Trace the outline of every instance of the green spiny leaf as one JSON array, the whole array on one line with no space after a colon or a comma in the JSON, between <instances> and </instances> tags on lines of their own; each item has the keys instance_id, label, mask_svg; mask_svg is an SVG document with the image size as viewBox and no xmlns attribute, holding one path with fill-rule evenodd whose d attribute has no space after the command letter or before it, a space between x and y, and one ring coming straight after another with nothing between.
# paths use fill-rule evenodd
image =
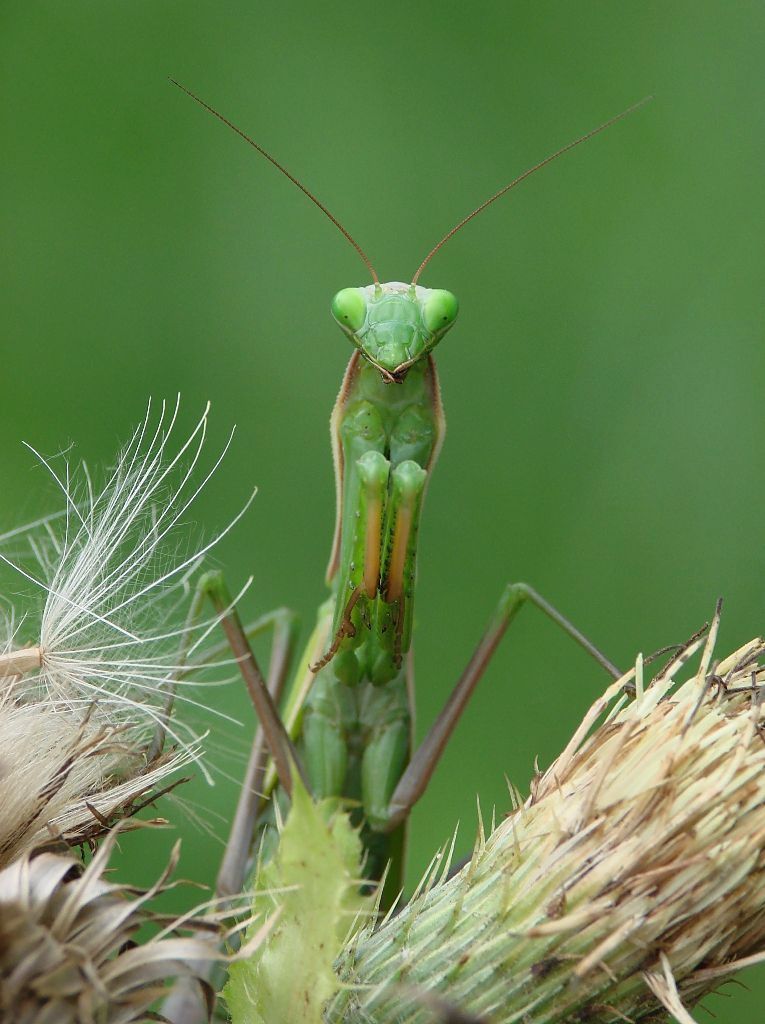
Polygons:
<instances>
[{"instance_id":1,"label":"green spiny leaf","mask_svg":"<svg viewBox=\"0 0 765 1024\"><path fill-rule=\"evenodd\" d=\"M340 987L332 967L356 918L371 908L371 899L360 894L362 848L358 833L334 800L314 802L296 777L290 811L281 832L276 855L257 873L254 896L255 909L262 910L265 901L280 911L279 919L267 941L250 959L232 966L224 994L234 1024L321 1024L323 1005Z\"/></svg>"}]
</instances>

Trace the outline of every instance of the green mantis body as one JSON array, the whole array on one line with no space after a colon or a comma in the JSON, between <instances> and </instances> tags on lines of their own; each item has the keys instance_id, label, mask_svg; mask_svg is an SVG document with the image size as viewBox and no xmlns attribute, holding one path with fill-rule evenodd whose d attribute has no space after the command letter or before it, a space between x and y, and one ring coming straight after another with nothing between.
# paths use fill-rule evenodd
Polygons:
<instances>
[{"instance_id":1,"label":"green mantis body","mask_svg":"<svg viewBox=\"0 0 765 1024\"><path fill-rule=\"evenodd\" d=\"M289 178L330 218L356 249L372 273L373 285L340 290L332 302L332 314L354 347L331 419L337 494L337 520L327 579L331 589L280 714L275 708L287 668L291 628L282 614L266 618L252 630L275 627L277 643L266 685L219 576L207 583L250 689L273 763L265 769L262 740L256 741L219 883L220 891L236 891L242 885L245 857L264 799L255 792L278 799L276 781L289 795L292 769L295 765L315 797L337 797L354 809L367 852L367 878L379 879L390 864L383 905L389 904L401 884L404 827L409 810L423 792L469 698L511 620L526 600L534 602L616 677L620 672L550 605L526 584L507 584L483 636L438 717L417 750L412 754L411 640L418 530L425 490L444 436L444 422L433 350L457 317L457 300L450 292L420 287L416 281L433 254L469 220L533 172L625 115L621 114L564 147L506 185L455 226L428 254L410 284L380 283L367 257L333 215L262 147L198 97L179 87L241 136Z\"/></svg>"},{"instance_id":2,"label":"green mantis body","mask_svg":"<svg viewBox=\"0 0 765 1024\"><path fill-rule=\"evenodd\" d=\"M411 691L408 658L411 642L418 527L427 480L440 448L444 427L436 369L431 350L455 320L458 304L450 293L395 283L341 291L333 302L333 314L357 348L348 365L331 422L337 489L337 524L328 577L332 590L333 616L330 649L317 664L318 672L306 697L302 729L302 745L308 776L317 796L341 795L359 799L368 832L386 833L392 825L391 799L411 752ZM378 846L376 875L387 860L385 845L370 838L369 844Z\"/></svg>"}]
</instances>

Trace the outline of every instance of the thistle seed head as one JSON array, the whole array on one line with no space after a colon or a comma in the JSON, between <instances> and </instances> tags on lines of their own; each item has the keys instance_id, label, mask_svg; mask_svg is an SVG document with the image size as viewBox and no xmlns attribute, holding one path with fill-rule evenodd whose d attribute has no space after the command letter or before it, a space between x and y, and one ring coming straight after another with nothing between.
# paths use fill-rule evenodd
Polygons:
<instances>
[{"instance_id":1,"label":"thistle seed head","mask_svg":"<svg viewBox=\"0 0 765 1024\"><path fill-rule=\"evenodd\" d=\"M65 842L71 845L94 841L117 819L129 819L138 808L153 799L166 777L191 760L185 750L163 754L150 763L121 733L120 728L99 723L93 718L53 708L41 701L30 703L17 701L10 687L0 693L0 869L21 855L40 846Z\"/></svg>"},{"instance_id":2,"label":"thistle seed head","mask_svg":"<svg viewBox=\"0 0 765 1024\"><path fill-rule=\"evenodd\" d=\"M225 450L204 473L199 469L207 430L207 408L188 437L175 444L173 436L178 402L153 417L151 408L100 487L85 466L39 457L64 499L63 511L0 535L0 593L17 595L21 584L31 588L24 607L0 613L0 867L42 842L62 838L73 844L96 837L121 816L129 815L178 768L195 760L206 773L201 757L201 739L186 715L172 714L174 706L186 710L204 706L195 698L199 686L226 682L237 676L233 658L210 655L212 635L218 621L194 595L194 582L208 552L234 523L230 523L208 542L193 544L190 535L191 506L220 463ZM226 674L211 681L210 668Z\"/></svg>"},{"instance_id":3,"label":"thistle seed head","mask_svg":"<svg viewBox=\"0 0 765 1024\"><path fill-rule=\"evenodd\" d=\"M150 409L101 486L96 486L85 463L72 467L64 460L48 460L35 453L65 498L62 513L0 536L0 564L7 571L0 583L6 594L24 582L32 593L21 616L15 609L4 617L9 634L0 637L0 684L21 676L16 692L34 700L128 730L145 743L158 727L177 745L198 756L197 732L183 719L169 717L168 704L174 702L185 708L206 707L195 700L196 672L226 665L227 680L235 675L232 659L206 660L207 642L219 619L200 608L195 621L187 620L196 578L207 554L243 514L251 499L234 519L207 542L192 543L190 523L192 505L222 461L229 443L208 469L201 471L208 408L187 438L176 444L173 439L179 404L172 408L163 403L156 423Z\"/></svg>"},{"instance_id":4,"label":"thistle seed head","mask_svg":"<svg viewBox=\"0 0 765 1024\"><path fill-rule=\"evenodd\" d=\"M359 934L336 966L348 989L335 999L326 1017L329 1021L424 1022L432 1018L418 994L434 994L490 1022L538 1024L659 1020L667 1010L686 1024L693 1021L688 1009L740 968L765 957L765 719L762 703L764 642L757 638L715 665L712 654L718 625L717 615L708 634L685 645L648 685L644 683L642 658L592 706L561 756L531 783L531 795L485 839L481 830L471 862L448 882L429 875L417 896L394 917ZM701 649L700 666L683 683L684 665Z\"/></svg>"}]
</instances>

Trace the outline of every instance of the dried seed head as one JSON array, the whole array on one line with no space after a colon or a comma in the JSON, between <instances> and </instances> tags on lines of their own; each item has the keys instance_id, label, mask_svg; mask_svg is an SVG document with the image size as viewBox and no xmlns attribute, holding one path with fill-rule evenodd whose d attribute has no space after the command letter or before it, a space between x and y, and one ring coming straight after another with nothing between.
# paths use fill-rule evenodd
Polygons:
<instances>
[{"instance_id":1,"label":"dried seed head","mask_svg":"<svg viewBox=\"0 0 765 1024\"><path fill-rule=\"evenodd\" d=\"M208 542L194 544L190 535L190 507L220 463L228 445L207 471L199 472L207 428L207 408L188 438L172 442L179 404L169 408L163 402L158 418L149 410L102 487L96 487L85 464L71 468L66 460L41 461L64 496L63 512L0 535L0 593L17 595L20 583L32 588L26 608L0 613L0 866L52 835L75 843L102 833L118 816L131 813L140 795L157 788L170 773L192 760L201 763L201 741L187 715L170 715L173 704L185 711L204 706L195 699L201 670L226 667L221 683L238 676L230 658L211 658L209 638L218 622L193 595L195 578L207 552L233 526L232 522ZM214 685L206 673L203 685ZM170 750L161 753L167 737Z\"/></svg>"},{"instance_id":2,"label":"dried seed head","mask_svg":"<svg viewBox=\"0 0 765 1024\"><path fill-rule=\"evenodd\" d=\"M710 669L717 617L706 641L697 637L647 686L643 686L642 661L593 705L566 749L545 773L534 778L531 797L484 839L481 834L470 863L450 881L424 884L422 892L393 919L359 934L338 968L349 989L334 1000L326 1019L423 1022L431 1018L416 993L436 993L457 1006L494 1022L550 1023L567 1021L610 1022L661 1017L664 1008L686 1023L693 1020L683 1006L694 1004L743 965L765 958L765 717L761 703L763 640L755 640ZM682 667L703 644L700 668L691 679L678 683Z\"/></svg>"},{"instance_id":3,"label":"dried seed head","mask_svg":"<svg viewBox=\"0 0 765 1024\"><path fill-rule=\"evenodd\" d=\"M186 621L196 573L210 549L227 533L245 510L208 542L193 544L189 520L191 506L222 461L229 444L206 472L199 471L207 430L207 408L187 439L173 445L173 434L178 412L178 403L171 409L163 403L155 424L150 409L101 487L96 488L86 465L40 459L65 498L62 513L0 535L0 565L6 570L0 584L15 595L23 582L33 590L22 617L14 609L5 614L0 639L0 684L23 675L23 684L15 690L31 699L43 699L53 708L91 714L102 723L125 726L148 737L159 723L180 746L197 738L188 724L166 722L165 706L169 692L178 689L177 701L190 707L198 706L189 669L203 667L207 639L218 620L200 613L194 623Z\"/></svg>"},{"instance_id":4,"label":"dried seed head","mask_svg":"<svg viewBox=\"0 0 765 1024\"><path fill-rule=\"evenodd\" d=\"M150 1008L165 990L166 980L181 976L197 977L204 989L208 987L199 975L206 963L226 958L218 951L219 929L213 919L176 922L140 945L134 945L135 932L153 918L143 907L161 889L176 859L177 847L167 871L147 893L106 881L103 874L117 834L112 832L86 869L75 857L45 853L20 859L0 873L0 1024L124 1024L152 1019ZM195 927L196 937L179 937L174 930L182 924L184 929ZM198 932L205 924L211 931L206 937ZM208 1006L213 997L207 990Z\"/></svg>"},{"instance_id":5,"label":"dried seed head","mask_svg":"<svg viewBox=\"0 0 765 1024\"><path fill-rule=\"evenodd\" d=\"M191 760L185 751L164 755L147 764L144 754L122 739L121 729L100 724L96 720L51 707L42 702L26 703L17 701L10 687L0 694L0 869L23 853L47 843L61 840L73 845L97 838L115 819L131 815L139 803L149 800L168 775Z\"/></svg>"}]
</instances>

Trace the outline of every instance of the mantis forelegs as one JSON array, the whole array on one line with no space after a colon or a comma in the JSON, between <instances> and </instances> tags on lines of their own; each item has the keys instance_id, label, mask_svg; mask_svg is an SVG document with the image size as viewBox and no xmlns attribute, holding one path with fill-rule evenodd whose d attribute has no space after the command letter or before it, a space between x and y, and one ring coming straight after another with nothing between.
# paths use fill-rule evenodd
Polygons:
<instances>
[{"instance_id":1,"label":"mantis forelegs","mask_svg":"<svg viewBox=\"0 0 765 1024\"><path fill-rule=\"evenodd\" d=\"M531 587L524 583L513 583L506 587L488 627L436 720L417 749L398 784L390 802L386 830L393 829L406 818L413 806L424 792L450 738L475 688L505 632L524 603L529 601L538 607L593 657L615 680L623 674L573 624Z\"/></svg>"},{"instance_id":2,"label":"mantis forelegs","mask_svg":"<svg viewBox=\"0 0 765 1024\"><path fill-rule=\"evenodd\" d=\"M339 594L350 592L339 617L340 626L328 652L315 667L319 670L306 700L302 732L303 750L315 795L360 798L365 817L374 829L386 820L388 804L410 753L411 713L404 660L410 630L417 527L427 473L410 458L392 467L383 454L369 449L355 463L356 505L349 509L354 527L348 539L350 556Z\"/></svg>"}]
</instances>

